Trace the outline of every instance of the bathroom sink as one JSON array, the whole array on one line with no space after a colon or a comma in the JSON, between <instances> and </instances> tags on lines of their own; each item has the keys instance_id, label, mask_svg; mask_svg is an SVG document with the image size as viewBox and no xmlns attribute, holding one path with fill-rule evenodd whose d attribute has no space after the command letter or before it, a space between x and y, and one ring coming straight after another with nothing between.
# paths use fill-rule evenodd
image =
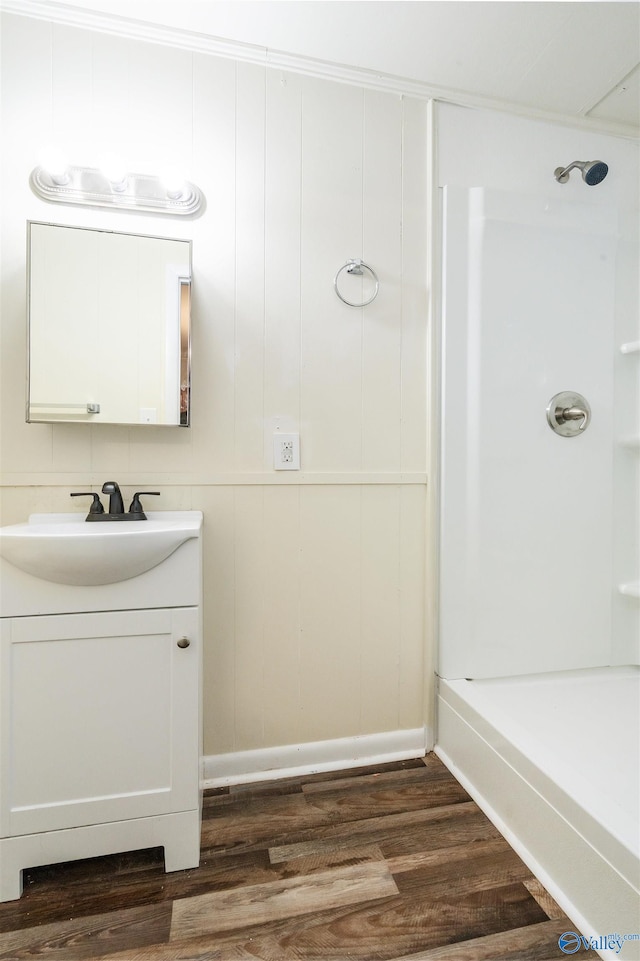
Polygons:
<instances>
[{"instance_id":1,"label":"bathroom sink","mask_svg":"<svg viewBox=\"0 0 640 961\"><path fill-rule=\"evenodd\" d=\"M0 556L19 569L36 577L56 583L79 586L91 586L114 583L132 578L157 566L187 540L198 537L202 515L196 511L147 512L147 520L128 525L106 522L99 525L87 523L82 515L71 513L30 515L28 522L0 528Z\"/></svg>"}]
</instances>

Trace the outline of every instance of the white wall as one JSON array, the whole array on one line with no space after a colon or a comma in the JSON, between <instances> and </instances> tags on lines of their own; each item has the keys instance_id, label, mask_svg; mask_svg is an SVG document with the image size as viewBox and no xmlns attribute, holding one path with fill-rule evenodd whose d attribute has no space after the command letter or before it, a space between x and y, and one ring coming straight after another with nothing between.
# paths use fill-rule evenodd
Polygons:
<instances>
[{"instance_id":1,"label":"white wall","mask_svg":"<svg viewBox=\"0 0 640 961\"><path fill-rule=\"evenodd\" d=\"M440 617L440 673L447 677L477 677L639 662L638 600L618 592L620 582L638 582L640 571L638 488L638 354L621 357L620 344L638 340L638 149L634 142L441 104L438 109L438 184L445 196L444 399ZM580 390L592 405L592 421L583 437L562 440L548 429L545 411L551 396L564 389ZM553 169L577 159L602 159L610 165L609 175L599 186L589 188L575 172L566 186L555 183ZM619 443L626 435L636 437L635 450Z\"/></svg>"},{"instance_id":2,"label":"white wall","mask_svg":"<svg viewBox=\"0 0 640 961\"><path fill-rule=\"evenodd\" d=\"M430 707L423 703L423 629L426 462L426 103L204 55L6 15L2 22L2 523L20 522L30 511L82 509L67 494L116 478L127 493L149 485L162 491L162 508L201 508L205 515L205 754L212 754L421 727ZM192 428L188 429L24 424L26 220L31 219L193 239L193 333ZM93 166L102 147L120 152L133 170L159 172L166 162L178 163L206 195L206 213L193 221L47 205L30 192L27 180L43 142L58 140L73 161ZM361 257L380 274L380 295L370 307L357 311L340 304L333 290L333 274L350 257ZM271 436L276 425L300 431L303 469L299 474L272 471Z\"/></svg>"}]
</instances>

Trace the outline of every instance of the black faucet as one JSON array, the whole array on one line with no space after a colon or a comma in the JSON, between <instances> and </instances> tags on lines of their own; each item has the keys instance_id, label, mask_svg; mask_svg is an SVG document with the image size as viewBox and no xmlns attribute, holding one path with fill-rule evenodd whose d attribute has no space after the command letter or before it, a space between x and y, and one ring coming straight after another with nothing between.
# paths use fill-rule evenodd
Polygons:
<instances>
[{"instance_id":1,"label":"black faucet","mask_svg":"<svg viewBox=\"0 0 640 961\"><path fill-rule=\"evenodd\" d=\"M73 497L82 496L91 496L93 500L86 521L145 521L147 518L140 500L140 495L153 496L159 496L160 492L142 491L135 493L128 512L125 513L122 495L118 484L114 481L106 481L102 487L102 493L109 494L109 511L105 512L98 493L92 492L74 492L69 495Z\"/></svg>"},{"instance_id":2,"label":"black faucet","mask_svg":"<svg viewBox=\"0 0 640 961\"><path fill-rule=\"evenodd\" d=\"M102 487L102 493L110 495L109 500L109 508L108 513L112 515L120 514L124 514L124 507L122 495L118 484L114 481L106 481Z\"/></svg>"}]
</instances>

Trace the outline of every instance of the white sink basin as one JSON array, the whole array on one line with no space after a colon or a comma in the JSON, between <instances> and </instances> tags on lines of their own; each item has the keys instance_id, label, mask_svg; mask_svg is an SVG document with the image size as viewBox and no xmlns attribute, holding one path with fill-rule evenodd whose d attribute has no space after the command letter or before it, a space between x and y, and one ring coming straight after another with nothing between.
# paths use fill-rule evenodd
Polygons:
<instances>
[{"instance_id":1,"label":"white sink basin","mask_svg":"<svg viewBox=\"0 0 640 961\"><path fill-rule=\"evenodd\" d=\"M85 522L85 516L74 513L30 515L28 522L0 528L0 556L19 569L36 577L56 583L79 586L94 586L127 580L155 567L168 557L184 542L199 535L202 516L198 511L147 512L147 521L123 522Z\"/></svg>"}]
</instances>

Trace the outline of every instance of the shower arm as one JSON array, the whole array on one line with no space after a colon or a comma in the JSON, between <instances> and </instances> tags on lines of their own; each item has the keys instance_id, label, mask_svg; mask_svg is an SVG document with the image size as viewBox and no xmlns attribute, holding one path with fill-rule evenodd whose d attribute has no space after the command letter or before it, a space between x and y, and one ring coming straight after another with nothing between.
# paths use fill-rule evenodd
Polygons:
<instances>
[{"instance_id":1,"label":"shower arm","mask_svg":"<svg viewBox=\"0 0 640 961\"><path fill-rule=\"evenodd\" d=\"M563 168L561 167L555 169L554 173L556 180L560 183L566 183L569 179L570 172L577 167L583 167L583 162L579 161L575 161Z\"/></svg>"},{"instance_id":2,"label":"shower arm","mask_svg":"<svg viewBox=\"0 0 640 961\"><path fill-rule=\"evenodd\" d=\"M585 162L584 160L575 160L566 167L556 167L553 174L559 184L565 184L568 182L571 171L576 169L576 167L580 170L584 170Z\"/></svg>"}]
</instances>

